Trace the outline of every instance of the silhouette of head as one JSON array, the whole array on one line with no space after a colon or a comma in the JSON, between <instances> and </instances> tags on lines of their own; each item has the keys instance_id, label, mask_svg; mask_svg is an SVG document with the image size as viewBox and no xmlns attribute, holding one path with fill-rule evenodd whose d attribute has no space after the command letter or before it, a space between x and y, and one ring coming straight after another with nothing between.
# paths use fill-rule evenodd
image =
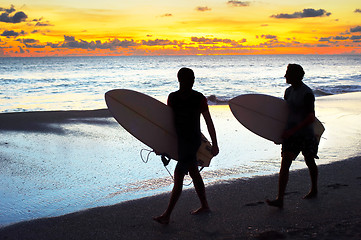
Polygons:
<instances>
[{"instance_id":1,"label":"silhouette of head","mask_svg":"<svg viewBox=\"0 0 361 240\"><path fill-rule=\"evenodd\" d=\"M178 72L177 76L180 84L180 88L183 90L188 90L192 89L194 83L195 77L193 70L188 68L181 68Z\"/></svg>"},{"instance_id":2,"label":"silhouette of head","mask_svg":"<svg viewBox=\"0 0 361 240\"><path fill-rule=\"evenodd\" d=\"M301 66L297 64L289 64L287 68L287 69L286 73L284 77L286 78L287 83L291 83L289 84L301 82L303 78L305 73L302 67L303 66Z\"/></svg>"}]
</instances>

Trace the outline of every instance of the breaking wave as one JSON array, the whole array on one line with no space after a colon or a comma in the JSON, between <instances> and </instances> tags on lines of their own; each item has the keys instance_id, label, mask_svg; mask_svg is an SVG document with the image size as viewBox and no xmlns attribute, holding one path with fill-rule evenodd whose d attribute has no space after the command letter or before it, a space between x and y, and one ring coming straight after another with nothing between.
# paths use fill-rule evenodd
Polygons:
<instances>
[{"instance_id":1,"label":"breaking wave","mask_svg":"<svg viewBox=\"0 0 361 240\"><path fill-rule=\"evenodd\" d=\"M347 93L356 92L360 92L361 90L361 86L355 85L343 85L339 86L335 86L319 87L313 91L316 97L323 96L340 94Z\"/></svg>"}]
</instances>

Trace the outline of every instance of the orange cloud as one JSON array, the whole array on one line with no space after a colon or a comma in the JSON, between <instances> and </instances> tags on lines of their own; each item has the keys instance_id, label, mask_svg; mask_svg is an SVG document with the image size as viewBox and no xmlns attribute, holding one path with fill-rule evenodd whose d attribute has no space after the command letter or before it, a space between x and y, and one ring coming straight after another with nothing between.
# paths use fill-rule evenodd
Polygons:
<instances>
[{"instance_id":1,"label":"orange cloud","mask_svg":"<svg viewBox=\"0 0 361 240\"><path fill-rule=\"evenodd\" d=\"M162 9L154 13L153 20L149 11L145 14L124 15L108 10L82 10L77 13L77 9L59 9L47 10L44 16L28 9L19 11L13 6L0 9L0 56L43 56L84 55L162 55L217 54L316 54L361 53L361 26L357 24L342 25L344 22L332 18L330 13L323 9L304 9L300 11L288 11L274 15L266 14L262 17L257 11L257 18L246 14L244 18L239 18L240 12L247 13L255 9L256 2L229 1L222 4L209 7L196 7L197 11L210 11L206 14L195 13L194 7L182 12L175 10L169 11ZM217 15L216 6L227 12L231 15Z\"/></svg>"}]
</instances>

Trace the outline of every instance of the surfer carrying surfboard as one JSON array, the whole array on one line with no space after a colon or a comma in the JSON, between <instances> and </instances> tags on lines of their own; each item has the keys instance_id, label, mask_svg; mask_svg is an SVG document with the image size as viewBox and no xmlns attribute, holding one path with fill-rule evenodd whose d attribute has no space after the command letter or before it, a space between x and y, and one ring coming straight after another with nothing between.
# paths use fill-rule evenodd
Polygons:
<instances>
[{"instance_id":1,"label":"surfer carrying surfboard","mask_svg":"<svg viewBox=\"0 0 361 240\"><path fill-rule=\"evenodd\" d=\"M274 201L266 200L268 205L283 208L283 201L289 175L289 169L294 159L295 159L301 151L309 170L312 184L310 192L303 198L307 199L317 197L317 187L318 169L314 159L317 158L318 145L318 141L315 135L312 124L315 120L315 113L314 106L315 98L311 89L303 83L304 71L300 65L296 64L289 64L285 76L287 83L292 85L286 89L284 97L289 107L290 111L288 118L286 129L282 136L283 140L282 147L282 161L279 175L278 196Z\"/></svg>"},{"instance_id":2,"label":"surfer carrying surfboard","mask_svg":"<svg viewBox=\"0 0 361 240\"><path fill-rule=\"evenodd\" d=\"M181 194L183 185L184 176L189 173L193 181L194 186L201 203L201 207L190 214L197 214L210 211L206 196L204 182L198 170L197 161L197 151L201 144L200 115L202 114L205 120L212 142L212 146L211 153L215 156L219 153L215 128L208 108L207 100L203 94L192 89L195 78L193 70L186 68L181 68L178 72L179 90L175 92L170 93L168 97L168 105L172 108L174 115L174 119L178 142L178 162L174 172L174 185L168 206L164 213L160 216L152 218L156 221L162 224L168 224L170 219L171 214Z\"/></svg>"}]
</instances>

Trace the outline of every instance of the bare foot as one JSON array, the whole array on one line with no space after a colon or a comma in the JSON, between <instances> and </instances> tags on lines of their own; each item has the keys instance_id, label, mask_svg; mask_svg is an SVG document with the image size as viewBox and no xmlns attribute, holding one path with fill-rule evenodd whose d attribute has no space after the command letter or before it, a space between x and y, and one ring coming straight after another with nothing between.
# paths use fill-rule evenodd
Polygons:
<instances>
[{"instance_id":1,"label":"bare foot","mask_svg":"<svg viewBox=\"0 0 361 240\"><path fill-rule=\"evenodd\" d=\"M161 215L162 216L154 217L153 216L153 220L161 224L165 225L169 224L169 220L170 221L169 217Z\"/></svg>"},{"instance_id":2,"label":"bare foot","mask_svg":"<svg viewBox=\"0 0 361 240\"><path fill-rule=\"evenodd\" d=\"M308 194L303 197L303 199L312 199L317 197L317 193L319 193L317 191L313 191L311 190Z\"/></svg>"},{"instance_id":3,"label":"bare foot","mask_svg":"<svg viewBox=\"0 0 361 240\"><path fill-rule=\"evenodd\" d=\"M210 208L208 207L200 207L200 208L191 212L191 215L196 215L204 213L208 213L210 212Z\"/></svg>"},{"instance_id":4,"label":"bare foot","mask_svg":"<svg viewBox=\"0 0 361 240\"><path fill-rule=\"evenodd\" d=\"M281 208L283 207L283 200L281 199L277 199L272 201L267 199L266 202L269 206L271 206Z\"/></svg>"}]
</instances>

